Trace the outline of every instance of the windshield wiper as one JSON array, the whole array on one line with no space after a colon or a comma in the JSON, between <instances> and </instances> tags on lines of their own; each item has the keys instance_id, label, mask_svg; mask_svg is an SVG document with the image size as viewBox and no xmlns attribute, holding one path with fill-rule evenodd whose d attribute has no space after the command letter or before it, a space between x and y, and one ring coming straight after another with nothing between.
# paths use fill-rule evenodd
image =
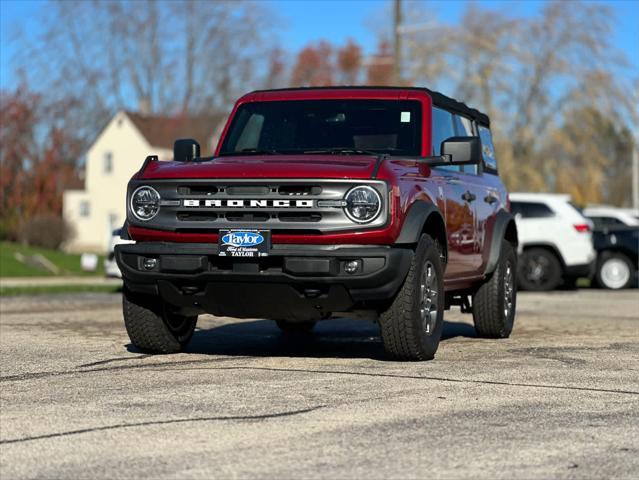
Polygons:
<instances>
[{"instance_id":1,"label":"windshield wiper","mask_svg":"<svg viewBox=\"0 0 639 480\"><path fill-rule=\"evenodd\" d=\"M382 155L382 153L369 150L360 149L347 147L336 147L334 148L320 149L303 151L304 154L333 154L362 155L366 155L377 156Z\"/></svg>"}]
</instances>

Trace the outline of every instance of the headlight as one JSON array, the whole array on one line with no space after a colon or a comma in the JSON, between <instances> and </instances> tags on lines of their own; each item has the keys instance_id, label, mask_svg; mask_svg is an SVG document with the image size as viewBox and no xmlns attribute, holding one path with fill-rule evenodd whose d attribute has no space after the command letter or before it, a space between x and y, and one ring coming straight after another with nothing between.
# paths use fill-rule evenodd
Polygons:
<instances>
[{"instance_id":1,"label":"headlight","mask_svg":"<svg viewBox=\"0 0 639 480\"><path fill-rule=\"evenodd\" d=\"M344 207L346 215L353 221L359 223L368 223L375 219L379 214L381 210L381 198L378 192L373 188L369 186L360 186L352 188L345 196L346 206Z\"/></svg>"},{"instance_id":2,"label":"headlight","mask_svg":"<svg viewBox=\"0 0 639 480\"><path fill-rule=\"evenodd\" d=\"M160 205L160 195L156 190L148 186L141 186L134 191L131 197L130 206L131 211L136 218L142 221L148 221L155 217L159 211Z\"/></svg>"}]
</instances>

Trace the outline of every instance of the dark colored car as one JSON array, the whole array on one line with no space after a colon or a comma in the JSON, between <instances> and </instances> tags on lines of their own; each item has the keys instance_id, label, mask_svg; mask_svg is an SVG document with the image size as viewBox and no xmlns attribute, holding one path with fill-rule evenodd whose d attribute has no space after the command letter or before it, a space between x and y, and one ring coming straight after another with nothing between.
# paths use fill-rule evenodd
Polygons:
<instances>
[{"instance_id":1,"label":"dark colored car","mask_svg":"<svg viewBox=\"0 0 639 480\"><path fill-rule=\"evenodd\" d=\"M611 289L619 289L628 288L637 283L639 256L639 227L623 226L614 226L596 230L593 234L593 243L598 255L597 260L597 265L594 280L598 287Z\"/></svg>"},{"instance_id":2,"label":"dark colored car","mask_svg":"<svg viewBox=\"0 0 639 480\"><path fill-rule=\"evenodd\" d=\"M480 337L508 337L515 318L517 233L506 190L498 174L488 116L455 100L423 88L349 88L274 89L249 93L236 102L213 157L201 158L195 140L176 140L174 161L162 162L150 156L128 185L127 231L136 244L116 246L116 257L124 278L124 320L132 343L146 352L177 352L189 342L199 313L236 317L274 319L285 334L310 332L317 321L342 316L366 317L379 322L384 349L394 358L410 360L433 359L441 337L444 310L455 304L471 314Z\"/></svg>"}]
</instances>

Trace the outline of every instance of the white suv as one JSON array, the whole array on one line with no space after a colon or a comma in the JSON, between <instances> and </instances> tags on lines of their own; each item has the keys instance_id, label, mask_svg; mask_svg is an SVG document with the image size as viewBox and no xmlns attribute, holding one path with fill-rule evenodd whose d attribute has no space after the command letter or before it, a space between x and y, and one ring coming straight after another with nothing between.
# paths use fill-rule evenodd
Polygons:
<instances>
[{"instance_id":1,"label":"white suv","mask_svg":"<svg viewBox=\"0 0 639 480\"><path fill-rule=\"evenodd\" d=\"M122 278L121 272L115 260L114 249L116 245L135 243L134 241L122 239L120 236L122 232L121 228L112 231L112 235L110 239L109 245L104 262L105 275L108 277L118 278Z\"/></svg>"},{"instance_id":2,"label":"white suv","mask_svg":"<svg viewBox=\"0 0 639 480\"><path fill-rule=\"evenodd\" d=\"M573 287L578 277L591 277L595 265L596 255L592 241L592 222L584 217L570 202L570 196L561 194L511 193L511 212L515 215L521 251L518 272L519 287L528 290L542 291L554 289L562 283L566 286Z\"/></svg>"}]
</instances>

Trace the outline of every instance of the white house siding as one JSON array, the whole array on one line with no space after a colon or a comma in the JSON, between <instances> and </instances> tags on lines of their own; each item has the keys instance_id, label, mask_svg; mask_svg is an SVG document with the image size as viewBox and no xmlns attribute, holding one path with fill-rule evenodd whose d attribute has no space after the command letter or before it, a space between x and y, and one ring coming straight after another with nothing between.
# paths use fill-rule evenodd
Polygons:
<instances>
[{"instance_id":1,"label":"white house siding","mask_svg":"<svg viewBox=\"0 0 639 480\"><path fill-rule=\"evenodd\" d=\"M112 230L121 227L126 217L125 199L127 182L140 167L147 156L152 154L158 155L161 160L171 159L172 155L171 151L151 147L124 112L119 112L110 122L87 152L85 171L85 190L72 190L64 192L63 201L63 216L74 227L76 234L74 238L67 246L69 251L94 252L104 252L108 246ZM110 152L112 168L110 172L105 172L105 156ZM88 202L89 210L85 216L81 216L82 202Z\"/></svg>"}]
</instances>

